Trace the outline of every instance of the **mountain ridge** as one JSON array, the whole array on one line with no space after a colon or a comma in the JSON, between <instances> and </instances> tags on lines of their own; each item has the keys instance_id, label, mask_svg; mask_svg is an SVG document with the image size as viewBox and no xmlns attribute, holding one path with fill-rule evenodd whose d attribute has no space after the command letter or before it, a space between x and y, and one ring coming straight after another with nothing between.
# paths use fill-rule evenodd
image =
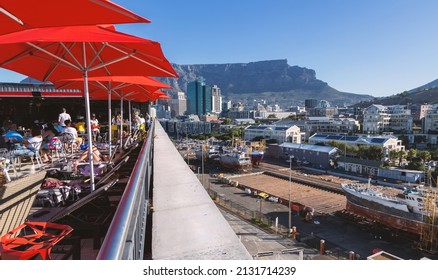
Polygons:
<instances>
[{"instance_id":1,"label":"mountain ridge","mask_svg":"<svg viewBox=\"0 0 438 280\"><path fill-rule=\"evenodd\" d=\"M330 87L328 83L316 78L316 70L298 66L290 66L286 59L277 59L243 63L202 64L184 65L173 64L175 71L180 75L178 79L167 78L159 79L173 87L175 91L182 91L186 92L187 84L199 77L203 77L208 85L216 85L221 88L222 95L233 100L240 99L243 101L248 98L257 99L261 97L268 98L270 102L279 102L291 105L303 104L304 99L314 98L319 100L324 99L336 105L353 104L362 101L373 99L375 97L368 95L342 92Z\"/></svg>"}]
</instances>

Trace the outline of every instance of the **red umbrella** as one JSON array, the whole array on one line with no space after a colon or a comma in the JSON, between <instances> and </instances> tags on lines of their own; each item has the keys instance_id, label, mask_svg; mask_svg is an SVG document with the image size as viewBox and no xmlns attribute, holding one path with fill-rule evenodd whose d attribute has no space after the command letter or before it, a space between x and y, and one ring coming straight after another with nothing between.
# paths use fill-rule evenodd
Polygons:
<instances>
[{"instance_id":1,"label":"red umbrella","mask_svg":"<svg viewBox=\"0 0 438 280\"><path fill-rule=\"evenodd\" d=\"M121 111L123 115L123 100L139 102L144 102L156 100L159 94L155 93L159 88L171 88L171 86L151 78L144 76L104 76L100 77L88 77L90 99L95 100L108 100L108 124L111 125L111 100L116 99L121 100ZM54 83L57 89L78 89L83 83L83 78L79 79L73 79L61 80ZM111 155L111 133L109 133L109 151ZM122 131L122 126L120 129L120 136Z\"/></svg>"},{"instance_id":2,"label":"red umbrella","mask_svg":"<svg viewBox=\"0 0 438 280\"><path fill-rule=\"evenodd\" d=\"M160 43L97 26L70 26L66 27L34 28L0 36L0 67L15 71L42 81L53 81L71 78L84 77L84 91L86 110L86 119L90 120L88 81L89 76L131 75L138 76L156 76L177 77L176 72L164 56ZM90 167L91 178L90 183L91 190L94 190L94 169L92 160L91 149L89 149ZM91 123L87 120L88 142L90 147L92 147Z\"/></svg>"},{"instance_id":3,"label":"red umbrella","mask_svg":"<svg viewBox=\"0 0 438 280\"><path fill-rule=\"evenodd\" d=\"M85 72L88 76L133 75L177 77L177 74L165 57L158 42L134 36L99 26L70 26L66 27L54 27L29 29L0 36L0 66L4 68L24 74L42 81L55 81L65 79L82 77Z\"/></svg>"},{"instance_id":4,"label":"red umbrella","mask_svg":"<svg viewBox=\"0 0 438 280\"><path fill-rule=\"evenodd\" d=\"M31 28L61 26L82 25L108 24L131 23L150 23L148 19L141 17L122 7L108 0L77 0L71 1L49 0L0 0L0 34L4 34L17 31Z\"/></svg>"},{"instance_id":5,"label":"red umbrella","mask_svg":"<svg viewBox=\"0 0 438 280\"><path fill-rule=\"evenodd\" d=\"M157 95L157 99L170 99L170 96L169 96L165 93L159 90L158 90L153 93Z\"/></svg>"}]
</instances>

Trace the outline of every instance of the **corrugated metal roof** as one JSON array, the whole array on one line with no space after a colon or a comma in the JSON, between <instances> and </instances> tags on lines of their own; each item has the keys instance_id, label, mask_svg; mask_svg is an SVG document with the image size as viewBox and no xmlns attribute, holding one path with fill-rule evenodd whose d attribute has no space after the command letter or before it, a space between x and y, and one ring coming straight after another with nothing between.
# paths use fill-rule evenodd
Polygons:
<instances>
[{"instance_id":1,"label":"corrugated metal roof","mask_svg":"<svg viewBox=\"0 0 438 280\"><path fill-rule=\"evenodd\" d=\"M316 139L320 140L333 141L344 141L357 143L378 144L382 144L389 140L389 139L393 139L397 137L391 136L381 136L377 137L359 136L348 136L346 137L342 135L331 135L319 134L315 134L309 138L309 140Z\"/></svg>"},{"instance_id":2,"label":"corrugated metal roof","mask_svg":"<svg viewBox=\"0 0 438 280\"><path fill-rule=\"evenodd\" d=\"M301 144L285 142L279 145L281 147L287 148L298 149L313 151L329 153L330 153L337 149L336 148L329 146L324 146L305 144Z\"/></svg>"}]
</instances>

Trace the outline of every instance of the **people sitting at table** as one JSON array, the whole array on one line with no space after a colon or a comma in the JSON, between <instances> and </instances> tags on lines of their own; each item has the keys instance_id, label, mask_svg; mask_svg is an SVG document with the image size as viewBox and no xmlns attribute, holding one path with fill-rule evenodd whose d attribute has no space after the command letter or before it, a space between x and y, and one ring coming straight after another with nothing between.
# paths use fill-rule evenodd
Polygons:
<instances>
[{"instance_id":1,"label":"people sitting at table","mask_svg":"<svg viewBox=\"0 0 438 280\"><path fill-rule=\"evenodd\" d=\"M65 126L63 130L60 135L64 138L63 139L64 143L68 144L72 144L73 148L74 149L81 145L82 143L82 138L78 136L78 134L76 128L72 127L71 122L71 120L65 120ZM75 139L68 139L68 134L69 134ZM75 142L68 143L68 141L73 141Z\"/></svg>"},{"instance_id":2,"label":"people sitting at table","mask_svg":"<svg viewBox=\"0 0 438 280\"><path fill-rule=\"evenodd\" d=\"M23 135L18 132L17 131L17 126L15 123L11 123L8 128L8 131L3 135L6 139L8 141L12 143L15 142L20 142L24 140L24 139Z\"/></svg>"},{"instance_id":3,"label":"people sitting at table","mask_svg":"<svg viewBox=\"0 0 438 280\"><path fill-rule=\"evenodd\" d=\"M50 150L51 140L54 137L58 137L59 133L56 129L53 124L53 123L48 122L50 123L47 123L43 133L42 134L43 139L42 152L42 158L44 162L52 161L51 160L51 155L49 151Z\"/></svg>"},{"instance_id":4,"label":"people sitting at table","mask_svg":"<svg viewBox=\"0 0 438 280\"><path fill-rule=\"evenodd\" d=\"M31 137L27 139L24 139L15 143L15 148L11 153L12 157L23 156L34 156L37 151L38 153L40 148L43 140L40 127L38 126L33 126L31 130Z\"/></svg>"}]
</instances>

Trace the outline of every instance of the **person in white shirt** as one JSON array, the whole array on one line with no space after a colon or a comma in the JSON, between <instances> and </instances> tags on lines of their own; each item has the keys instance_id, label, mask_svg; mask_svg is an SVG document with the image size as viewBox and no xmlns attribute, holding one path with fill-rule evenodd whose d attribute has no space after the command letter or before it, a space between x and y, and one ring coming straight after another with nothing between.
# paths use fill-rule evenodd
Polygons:
<instances>
[{"instance_id":1,"label":"person in white shirt","mask_svg":"<svg viewBox=\"0 0 438 280\"><path fill-rule=\"evenodd\" d=\"M97 119L95 114L93 112L90 122L91 128L93 135L93 141L96 141L98 136L99 136L100 132L99 125L99 121Z\"/></svg>"},{"instance_id":2,"label":"person in white shirt","mask_svg":"<svg viewBox=\"0 0 438 280\"><path fill-rule=\"evenodd\" d=\"M82 143L82 138L77 136L79 135L78 134L76 128L75 128L71 126L71 122L70 120L66 120L65 123L66 125L61 133L61 135L67 133L72 134L74 138L75 138L78 145L81 145Z\"/></svg>"},{"instance_id":3,"label":"person in white shirt","mask_svg":"<svg viewBox=\"0 0 438 280\"><path fill-rule=\"evenodd\" d=\"M63 127L67 126L65 124L66 119L71 121L71 116L67 113L65 108L62 108L62 113L60 113L58 119L58 123Z\"/></svg>"}]
</instances>

